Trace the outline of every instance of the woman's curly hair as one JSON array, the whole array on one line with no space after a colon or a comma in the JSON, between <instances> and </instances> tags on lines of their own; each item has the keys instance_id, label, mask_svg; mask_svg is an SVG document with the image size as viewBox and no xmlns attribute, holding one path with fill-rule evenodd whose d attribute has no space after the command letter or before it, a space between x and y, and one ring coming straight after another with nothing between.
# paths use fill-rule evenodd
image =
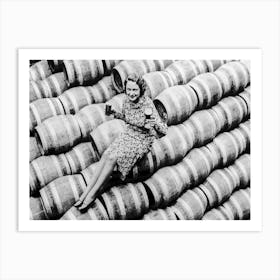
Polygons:
<instances>
[{"instance_id":1,"label":"woman's curly hair","mask_svg":"<svg viewBox=\"0 0 280 280\"><path fill-rule=\"evenodd\" d=\"M126 92L126 86L128 81L130 81L134 82L139 86L140 90L140 96L142 96L145 92L146 88L146 84L144 80L139 75L135 73L129 75L128 76L124 82L124 92Z\"/></svg>"}]
</instances>

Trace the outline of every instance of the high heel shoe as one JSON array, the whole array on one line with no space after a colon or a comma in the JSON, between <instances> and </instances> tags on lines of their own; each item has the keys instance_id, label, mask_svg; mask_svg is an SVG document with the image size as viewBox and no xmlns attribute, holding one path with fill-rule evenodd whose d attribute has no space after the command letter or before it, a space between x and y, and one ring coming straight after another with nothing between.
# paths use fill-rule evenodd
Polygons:
<instances>
[{"instance_id":1,"label":"high heel shoe","mask_svg":"<svg viewBox=\"0 0 280 280\"><path fill-rule=\"evenodd\" d=\"M79 211L83 212L87 210L88 206L89 205L85 205L83 202L82 205L78 207Z\"/></svg>"},{"instance_id":2,"label":"high heel shoe","mask_svg":"<svg viewBox=\"0 0 280 280\"><path fill-rule=\"evenodd\" d=\"M76 207L77 207L81 206L83 202L79 200L73 205Z\"/></svg>"}]
</instances>

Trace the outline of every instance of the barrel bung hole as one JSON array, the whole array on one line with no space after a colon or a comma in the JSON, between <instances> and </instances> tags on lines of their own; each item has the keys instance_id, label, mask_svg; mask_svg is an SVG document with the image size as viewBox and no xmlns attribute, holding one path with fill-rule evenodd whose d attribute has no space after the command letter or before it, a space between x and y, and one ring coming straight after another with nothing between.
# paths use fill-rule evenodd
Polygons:
<instances>
[{"instance_id":1,"label":"barrel bung hole","mask_svg":"<svg viewBox=\"0 0 280 280\"><path fill-rule=\"evenodd\" d=\"M116 69L114 69L112 70L113 80L118 90L120 91L124 90L124 86L122 80L122 79L119 73Z\"/></svg>"},{"instance_id":2,"label":"barrel bung hole","mask_svg":"<svg viewBox=\"0 0 280 280\"><path fill-rule=\"evenodd\" d=\"M166 123L167 123L168 117L167 112L164 106L160 100L154 100L154 104L156 108L161 119Z\"/></svg>"}]
</instances>

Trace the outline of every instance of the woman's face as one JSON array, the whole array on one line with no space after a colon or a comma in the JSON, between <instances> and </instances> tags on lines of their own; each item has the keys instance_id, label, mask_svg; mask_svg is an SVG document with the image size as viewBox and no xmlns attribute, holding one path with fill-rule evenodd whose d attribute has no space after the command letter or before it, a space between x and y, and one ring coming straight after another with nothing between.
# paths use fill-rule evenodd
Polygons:
<instances>
[{"instance_id":1,"label":"woman's face","mask_svg":"<svg viewBox=\"0 0 280 280\"><path fill-rule=\"evenodd\" d=\"M140 94L140 89L136 82L130 81L128 81L126 85L126 93L130 101L135 102L137 102L139 100Z\"/></svg>"}]
</instances>

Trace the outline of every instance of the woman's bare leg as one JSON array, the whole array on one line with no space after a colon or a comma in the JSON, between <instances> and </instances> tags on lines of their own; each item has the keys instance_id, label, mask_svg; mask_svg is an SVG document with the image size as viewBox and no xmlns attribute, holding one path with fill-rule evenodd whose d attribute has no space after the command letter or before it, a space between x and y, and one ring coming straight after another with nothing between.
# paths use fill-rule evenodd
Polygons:
<instances>
[{"instance_id":1,"label":"woman's bare leg","mask_svg":"<svg viewBox=\"0 0 280 280\"><path fill-rule=\"evenodd\" d=\"M81 195L79 199L74 205L76 207L80 206L87 195L93 187L95 184L100 175L105 164L106 160L105 156L102 156L100 160L97 168L85 190L82 195Z\"/></svg>"},{"instance_id":2,"label":"woman's bare leg","mask_svg":"<svg viewBox=\"0 0 280 280\"><path fill-rule=\"evenodd\" d=\"M116 160L114 159L107 159L104 165L101 173L98 179L93 187L87 195L83 202L82 206L78 208L80 209L78 210L82 210L88 207L88 205L92 203L95 199L106 186L106 184L112 173L116 164Z\"/></svg>"}]
</instances>

